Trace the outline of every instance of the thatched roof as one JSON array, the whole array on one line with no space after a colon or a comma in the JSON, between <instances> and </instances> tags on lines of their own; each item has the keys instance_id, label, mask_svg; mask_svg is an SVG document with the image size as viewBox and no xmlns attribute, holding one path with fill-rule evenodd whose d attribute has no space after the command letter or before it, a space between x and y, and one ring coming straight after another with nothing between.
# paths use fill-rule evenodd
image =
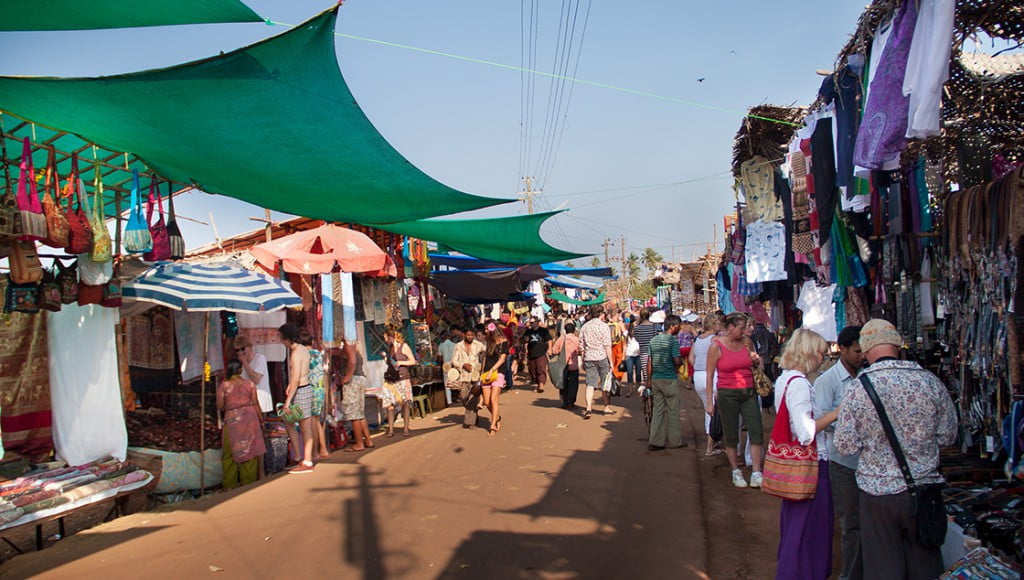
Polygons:
<instances>
[{"instance_id":1,"label":"thatched roof","mask_svg":"<svg viewBox=\"0 0 1024 580\"><path fill-rule=\"evenodd\" d=\"M750 109L734 139L732 168L734 175L738 176L740 164L756 156L761 156L778 165L782 163L786 150L786 145L792 137L794 130L800 126L800 121L806 113L806 109L799 107L787 107L772 105L759 105Z\"/></svg>"}]
</instances>

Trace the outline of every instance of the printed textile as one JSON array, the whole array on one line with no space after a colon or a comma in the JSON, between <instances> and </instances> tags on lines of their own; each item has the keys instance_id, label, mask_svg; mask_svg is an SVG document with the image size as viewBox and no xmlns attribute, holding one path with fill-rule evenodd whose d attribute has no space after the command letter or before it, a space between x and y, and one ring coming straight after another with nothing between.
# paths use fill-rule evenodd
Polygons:
<instances>
[{"instance_id":1,"label":"printed textile","mask_svg":"<svg viewBox=\"0 0 1024 580\"><path fill-rule=\"evenodd\" d=\"M762 156L756 156L741 164L739 184L742 189L749 213L752 221L756 220L777 221L783 219L783 207L780 199L776 197L773 185L773 164Z\"/></svg>"},{"instance_id":2,"label":"printed textile","mask_svg":"<svg viewBox=\"0 0 1024 580\"><path fill-rule=\"evenodd\" d=\"M0 324L0 422L4 449L17 452L34 459L48 455L53 448L51 429L52 424L46 316L17 313L11 313L10 324Z\"/></svg>"},{"instance_id":3,"label":"printed textile","mask_svg":"<svg viewBox=\"0 0 1024 580\"><path fill-rule=\"evenodd\" d=\"M222 371L224 366L221 336L221 318L214 313L209 316L209 334L204 341L205 321L206 313L200 312L196 313L175 311L175 332L180 363L181 381L185 383L202 377L204 356L208 359L212 372Z\"/></svg>"},{"instance_id":4,"label":"printed textile","mask_svg":"<svg viewBox=\"0 0 1024 580\"><path fill-rule=\"evenodd\" d=\"M128 348L128 366L156 370L166 370L174 368L174 330L171 311L163 307L157 306L143 313L132 316L127 319L126 327Z\"/></svg>"},{"instance_id":5,"label":"printed textile","mask_svg":"<svg viewBox=\"0 0 1024 580\"><path fill-rule=\"evenodd\" d=\"M236 319L240 334L249 338L253 345L256 353L263 354L268 362L285 362L287 354L286 348L281 341L278 329L287 321L287 314L284 310L268 313L236 313Z\"/></svg>"},{"instance_id":6,"label":"printed textile","mask_svg":"<svg viewBox=\"0 0 1024 580\"><path fill-rule=\"evenodd\" d=\"M836 320L835 307L833 301L833 297L836 285L819 287L815 281L811 280L804 283L800 290L800 294L796 304L803 313L802 328L806 328L818 333L826 340L832 342L837 340Z\"/></svg>"},{"instance_id":7,"label":"printed textile","mask_svg":"<svg viewBox=\"0 0 1024 580\"><path fill-rule=\"evenodd\" d=\"M747 236L745 251L746 283L768 282L786 280L788 276L785 266L786 234L784 223L775 221L759 221L747 225Z\"/></svg>"},{"instance_id":8,"label":"printed textile","mask_svg":"<svg viewBox=\"0 0 1024 580\"><path fill-rule=\"evenodd\" d=\"M243 463L253 458L264 454L266 450L263 435L259 409L253 403L255 387L248 379L237 378L221 382L218 388L218 398L224 409L224 428L227 433L235 463Z\"/></svg>"}]
</instances>

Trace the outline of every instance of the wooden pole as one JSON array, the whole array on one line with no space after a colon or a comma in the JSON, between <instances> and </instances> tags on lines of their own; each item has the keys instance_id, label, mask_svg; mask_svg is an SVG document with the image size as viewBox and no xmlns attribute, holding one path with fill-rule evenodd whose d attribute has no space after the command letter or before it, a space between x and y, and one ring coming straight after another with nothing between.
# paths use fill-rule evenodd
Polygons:
<instances>
[{"instance_id":1,"label":"wooden pole","mask_svg":"<svg viewBox=\"0 0 1024 580\"><path fill-rule=\"evenodd\" d=\"M204 314L204 343L203 347L204 357L204 362L202 372L200 407L200 478L201 496L205 495L205 408L206 378L206 367L208 362L209 324L209 311Z\"/></svg>"}]
</instances>

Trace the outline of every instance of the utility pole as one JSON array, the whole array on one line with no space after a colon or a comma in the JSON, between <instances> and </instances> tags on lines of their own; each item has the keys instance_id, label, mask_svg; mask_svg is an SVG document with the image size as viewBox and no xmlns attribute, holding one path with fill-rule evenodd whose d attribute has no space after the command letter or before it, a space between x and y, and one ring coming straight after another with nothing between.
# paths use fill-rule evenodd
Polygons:
<instances>
[{"instance_id":1,"label":"utility pole","mask_svg":"<svg viewBox=\"0 0 1024 580\"><path fill-rule=\"evenodd\" d=\"M620 236L620 241L621 261L621 265L625 270L626 266L626 247L625 240L624 236Z\"/></svg>"},{"instance_id":2,"label":"utility pole","mask_svg":"<svg viewBox=\"0 0 1024 580\"><path fill-rule=\"evenodd\" d=\"M605 267L610 267L609 246L613 244L609 238L605 238L602 244L604 250L604 254L605 258L604 259Z\"/></svg>"},{"instance_id":3,"label":"utility pole","mask_svg":"<svg viewBox=\"0 0 1024 580\"><path fill-rule=\"evenodd\" d=\"M525 190L518 193L518 196L526 203L528 214L534 214L533 200L534 196L539 195L543 191L532 189L534 177L525 177L521 180L525 183Z\"/></svg>"}]
</instances>

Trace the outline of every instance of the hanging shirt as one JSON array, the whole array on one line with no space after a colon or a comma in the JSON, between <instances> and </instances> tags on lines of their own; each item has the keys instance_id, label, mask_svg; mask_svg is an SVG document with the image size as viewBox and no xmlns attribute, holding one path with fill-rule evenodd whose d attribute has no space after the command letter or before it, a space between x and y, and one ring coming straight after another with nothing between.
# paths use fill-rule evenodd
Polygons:
<instances>
[{"instance_id":1,"label":"hanging shirt","mask_svg":"<svg viewBox=\"0 0 1024 580\"><path fill-rule=\"evenodd\" d=\"M760 220L777 221L783 219L783 207L781 201L775 195L773 184L773 165L769 160L761 156L756 156L740 164L740 178L737 183L742 189L749 213L753 220Z\"/></svg>"},{"instance_id":2,"label":"hanging shirt","mask_svg":"<svg viewBox=\"0 0 1024 580\"><path fill-rule=\"evenodd\" d=\"M762 221L747 224L747 235L745 251L746 282L751 284L756 283L786 280L788 275L785 266L786 236L784 223L777 221Z\"/></svg>"},{"instance_id":3,"label":"hanging shirt","mask_svg":"<svg viewBox=\"0 0 1024 580\"><path fill-rule=\"evenodd\" d=\"M909 96L907 138L921 138L940 134L940 109L942 92L949 75L949 63L954 33L955 0L930 0L921 4L908 57L906 73L903 85L903 94Z\"/></svg>"},{"instance_id":4,"label":"hanging shirt","mask_svg":"<svg viewBox=\"0 0 1024 580\"><path fill-rule=\"evenodd\" d=\"M814 280L809 280L802 285L796 305L803 313L803 319L801 327L812 330L822 336L826 341L835 342L837 338L835 306L833 302L833 296L835 289L835 284L819 288Z\"/></svg>"}]
</instances>

